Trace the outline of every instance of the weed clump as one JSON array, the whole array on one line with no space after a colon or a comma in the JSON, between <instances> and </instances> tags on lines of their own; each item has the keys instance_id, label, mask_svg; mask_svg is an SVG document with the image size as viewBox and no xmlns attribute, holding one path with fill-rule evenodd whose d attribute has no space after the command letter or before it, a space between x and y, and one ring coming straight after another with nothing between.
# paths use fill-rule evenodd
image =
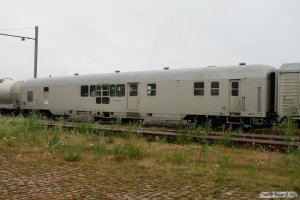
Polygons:
<instances>
[{"instance_id":1,"label":"weed clump","mask_svg":"<svg viewBox=\"0 0 300 200\"><path fill-rule=\"evenodd\" d=\"M71 162L78 162L83 160L82 151L83 153L83 146L81 145L73 145L75 146L71 146L66 153L64 158L65 158L66 161Z\"/></svg>"},{"instance_id":2,"label":"weed clump","mask_svg":"<svg viewBox=\"0 0 300 200\"><path fill-rule=\"evenodd\" d=\"M214 172L215 180L218 182L224 182L227 176L228 171L231 165L230 160L228 156L219 156L218 155L216 164L214 164Z\"/></svg>"},{"instance_id":3,"label":"weed clump","mask_svg":"<svg viewBox=\"0 0 300 200\"><path fill-rule=\"evenodd\" d=\"M176 143L179 144L185 144L189 143L192 139L191 135L189 134L182 133L178 133L177 135L176 133Z\"/></svg>"},{"instance_id":4,"label":"weed clump","mask_svg":"<svg viewBox=\"0 0 300 200\"><path fill-rule=\"evenodd\" d=\"M78 162L82 160L82 155L80 153L76 153L70 152L65 156L65 160L69 162Z\"/></svg>"},{"instance_id":5,"label":"weed clump","mask_svg":"<svg viewBox=\"0 0 300 200\"><path fill-rule=\"evenodd\" d=\"M59 136L58 135L54 135L49 143L49 147L50 153L54 154L60 152L64 152L69 145L67 142L61 140Z\"/></svg>"},{"instance_id":6,"label":"weed clump","mask_svg":"<svg viewBox=\"0 0 300 200\"><path fill-rule=\"evenodd\" d=\"M113 155L117 161L122 161L128 159L140 159L142 158L144 153L143 150L142 146L141 146L135 142L133 142L129 143L116 145L117 146L113 147L112 152Z\"/></svg>"},{"instance_id":7,"label":"weed clump","mask_svg":"<svg viewBox=\"0 0 300 200\"><path fill-rule=\"evenodd\" d=\"M181 165L187 163L189 156L189 152L185 150L186 151L177 150L175 151L170 154L168 159L173 163L176 164Z\"/></svg>"},{"instance_id":8,"label":"weed clump","mask_svg":"<svg viewBox=\"0 0 300 200\"><path fill-rule=\"evenodd\" d=\"M207 143L206 143L202 145L199 156L199 161L203 160L202 161L204 166L206 166L207 160L208 155L209 147Z\"/></svg>"},{"instance_id":9,"label":"weed clump","mask_svg":"<svg viewBox=\"0 0 300 200\"><path fill-rule=\"evenodd\" d=\"M107 146L105 143L100 143L98 144L97 144L91 147L92 150L94 155L94 158L101 158L107 155L108 151Z\"/></svg>"},{"instance_id":10,"label":"weed clump","mask_svg":"<svg viewBox=\"0 0 300 200\"><path fill-rule=\"evenodd\" d=\"M92 123L90 122L78 122L80 123L76 123L75 133L76 132L80 134L88 134L92 132Z\"/></svg>"}]
</instances>

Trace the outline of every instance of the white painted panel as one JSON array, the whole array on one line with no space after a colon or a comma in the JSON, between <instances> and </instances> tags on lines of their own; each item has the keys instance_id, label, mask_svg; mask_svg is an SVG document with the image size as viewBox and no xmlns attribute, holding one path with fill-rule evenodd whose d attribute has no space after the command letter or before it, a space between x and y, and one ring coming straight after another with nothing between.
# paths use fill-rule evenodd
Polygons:
<instances>
[{"instance_id":1,"label":"white painted panel","mask_svg":"<svg viewBox=\"0 0 300 200\"><path fill-rule=\"evenodd\" d=\"M295 115L299 115L298 111L299 103L299 73L281 73L280 80L280 92L279 96L280 100L280 107L279 107L281 115L286 115L290 114Z\"/></svg>"}]
</instances>

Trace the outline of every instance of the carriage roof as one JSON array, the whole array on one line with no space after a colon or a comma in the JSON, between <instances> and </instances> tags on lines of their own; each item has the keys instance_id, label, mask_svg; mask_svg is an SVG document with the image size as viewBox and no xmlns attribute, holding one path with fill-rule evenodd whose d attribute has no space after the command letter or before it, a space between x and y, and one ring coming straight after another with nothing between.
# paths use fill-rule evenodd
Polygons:
<instances>
[{"instance_id":1,"label":"carriage roof","mask_svg":"<svg viewBox=\"0 0 300 200\"><path fill-rule=\"evenodd\" d=\"M241 66L229 66L217 67L213 66L201 68L175 69L160 70L146 71L130 72L110 73L103 74L81 75L74 76L52 77L32 79L25 81L24 86L59 85L67 85L94 84L98 82L101 83L114 83L141 82L145 81L152 82L160 81L179 80L213 80L230 79L253 78L265 78L269 74L277 70L273 67L265 65L243 65Z\"/></svg>"}]
</instances>

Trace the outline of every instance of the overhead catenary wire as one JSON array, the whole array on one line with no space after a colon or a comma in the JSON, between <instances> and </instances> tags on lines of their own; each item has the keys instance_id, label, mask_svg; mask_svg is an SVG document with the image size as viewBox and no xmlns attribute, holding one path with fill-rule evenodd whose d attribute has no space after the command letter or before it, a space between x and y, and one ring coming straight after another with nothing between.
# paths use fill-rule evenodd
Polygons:
<instances>
[{"instance_id":1,"label":"overhead catenary wire","mask_svg":"<svg viewBox=\"0 0 300 200\"><path fill-rule=\"evenodd\" d=\"M13 37L21 38L22 40L27 39L37 40L35 39L37 38L34 38L23 36L14 35L1 33L0 34L1 35Z\"/></svg>"}]
</instances>

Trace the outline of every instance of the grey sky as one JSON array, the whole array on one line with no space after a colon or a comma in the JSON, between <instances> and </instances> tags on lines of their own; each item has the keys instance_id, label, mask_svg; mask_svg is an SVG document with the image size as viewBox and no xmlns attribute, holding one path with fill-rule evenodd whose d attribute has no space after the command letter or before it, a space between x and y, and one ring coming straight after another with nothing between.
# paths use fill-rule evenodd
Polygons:
<instances>
[{"instance_id":1,"label":"grey sky","mask_svg":"<svg viewBox=\"0 0 300 200\"><path fill-rule=\"evenodd\" d=\"M286 62L300 62L300 0L153 0L88 0L84 1L66 0L57 0L47 1L29 0L23 1L11 0L2 2L0 9L0 33L23 35L34 37L34 26L39 25L39 44L38 77L70 75L75 73L84 74L113 72L117 69L121 71L134 71L160 69L164 67L176 68L203 67L210 65L235 65L242 61L251 64L265 64L277 67ZM0 36L0 63L1 77L26 80L33 77L33 58L34 42L29 40L23 42L15 38ZM4 30L24 27L33 29L15 30Z\"/></svg>"}]
</instances>

